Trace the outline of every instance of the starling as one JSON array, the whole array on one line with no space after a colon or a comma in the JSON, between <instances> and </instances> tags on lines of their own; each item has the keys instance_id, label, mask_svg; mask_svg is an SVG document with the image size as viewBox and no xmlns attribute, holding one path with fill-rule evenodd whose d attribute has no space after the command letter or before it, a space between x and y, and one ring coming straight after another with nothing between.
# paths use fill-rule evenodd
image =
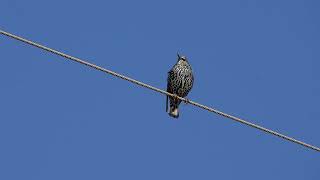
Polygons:
<instances>
[{"instance_id":1,"label":"starling","mask_svg":"<svg viewBox=\"0 0 320 180\"><path fill-rule=\"evenodd\" d=\"M192 69L186 57L184 56L180 56L177 52L178 60L178 61L168 73L167 84L167 92L174 94L181 97L186 97L193 85L194 78L193 76ZM179 114L178 107L181 102L181 100L175 97L169 97L167 95L166 102L166 111L170 114L169 115L175 118L179 118ZM168 110L168 99L169 98L170 102L170 106L169 113Z\"/></svg>"}]
</instances>

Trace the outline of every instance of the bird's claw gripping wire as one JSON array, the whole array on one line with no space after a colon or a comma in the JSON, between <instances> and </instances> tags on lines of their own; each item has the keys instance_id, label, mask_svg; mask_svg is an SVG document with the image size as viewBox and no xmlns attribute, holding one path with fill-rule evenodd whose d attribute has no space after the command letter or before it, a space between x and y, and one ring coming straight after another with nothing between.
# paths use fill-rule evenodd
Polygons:
<instances>
[{"instance_id":1,"label":"bird's claw gripping wire","mask_svg":"<svg viewBox=\"0 0 320 180\"><path fill-rule=\"evenodd\" d=\"M172 97L177 100L179 100L178 96L179 97L177 94L173 94L173 96Z\"/></svg>"},{"instance_id":2,"label":"bird's claw gripping wire","mask_svg":"<svg viewBox=\"0 0 320 180\"><path fill-rule=\"evenodd\" d=\"M186 105L189 104L190 104L190 100L187 98L183 98L185 99L184 102Z\"/></svg>"}]
</instances>

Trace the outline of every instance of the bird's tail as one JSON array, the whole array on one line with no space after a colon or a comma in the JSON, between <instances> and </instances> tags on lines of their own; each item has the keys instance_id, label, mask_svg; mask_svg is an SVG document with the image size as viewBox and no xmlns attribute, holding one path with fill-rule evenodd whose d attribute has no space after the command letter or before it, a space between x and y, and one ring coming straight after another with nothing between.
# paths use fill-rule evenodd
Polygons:
<instances>
[{"instance_id":1,"label":"bird's tail","mask_svg":"<svg viewBox=\"0 0 320 180\"><path fill-rule=\"evenodd\" d=\"M169 115L174 118L178 118L179 117L179 113L178 106L170 106Z\"/></svg>"}]
</instances>

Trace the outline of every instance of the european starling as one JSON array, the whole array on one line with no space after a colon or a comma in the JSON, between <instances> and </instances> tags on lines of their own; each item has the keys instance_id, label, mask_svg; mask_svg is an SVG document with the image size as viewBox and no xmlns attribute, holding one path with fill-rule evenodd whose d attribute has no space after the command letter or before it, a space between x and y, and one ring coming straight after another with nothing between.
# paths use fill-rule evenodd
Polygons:
<instances>
[{"instance_id":1,"label":"european starling","mask_svg":"<svg viewBox=\"0 0 320 180\"><path fill-rule=\"evenodd\" d=\"M192 69L186 57L185 56L181 56L177 53L178 59L178 61L168 73L167 86L167 92L174 94L181 97L186 97L193 85L194 78L193 76ZM168 97L170 101L170 104L169 115L175 118L179 118L179 112L178 107L181 102L181 100L177 98L173 97L169 97L167 95L166 102L166 110L168 113Z\"/></svg>"}]
</instances>

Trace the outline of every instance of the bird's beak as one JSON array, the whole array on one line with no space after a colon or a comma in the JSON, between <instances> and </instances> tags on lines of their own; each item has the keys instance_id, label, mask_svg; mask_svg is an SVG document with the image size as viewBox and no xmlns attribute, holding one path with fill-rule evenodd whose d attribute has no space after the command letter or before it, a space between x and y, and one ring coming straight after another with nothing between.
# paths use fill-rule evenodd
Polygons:
<instances>
[{"instance_id":1,"label":"bird's beak","mask_svg":"<svg viewBox=\"0 0 320 180\"><path fill-rule=\"evenodd\" d=\"M177 55L180 60L181 57L177 51Z\"/></svg>"}]
</instances>

